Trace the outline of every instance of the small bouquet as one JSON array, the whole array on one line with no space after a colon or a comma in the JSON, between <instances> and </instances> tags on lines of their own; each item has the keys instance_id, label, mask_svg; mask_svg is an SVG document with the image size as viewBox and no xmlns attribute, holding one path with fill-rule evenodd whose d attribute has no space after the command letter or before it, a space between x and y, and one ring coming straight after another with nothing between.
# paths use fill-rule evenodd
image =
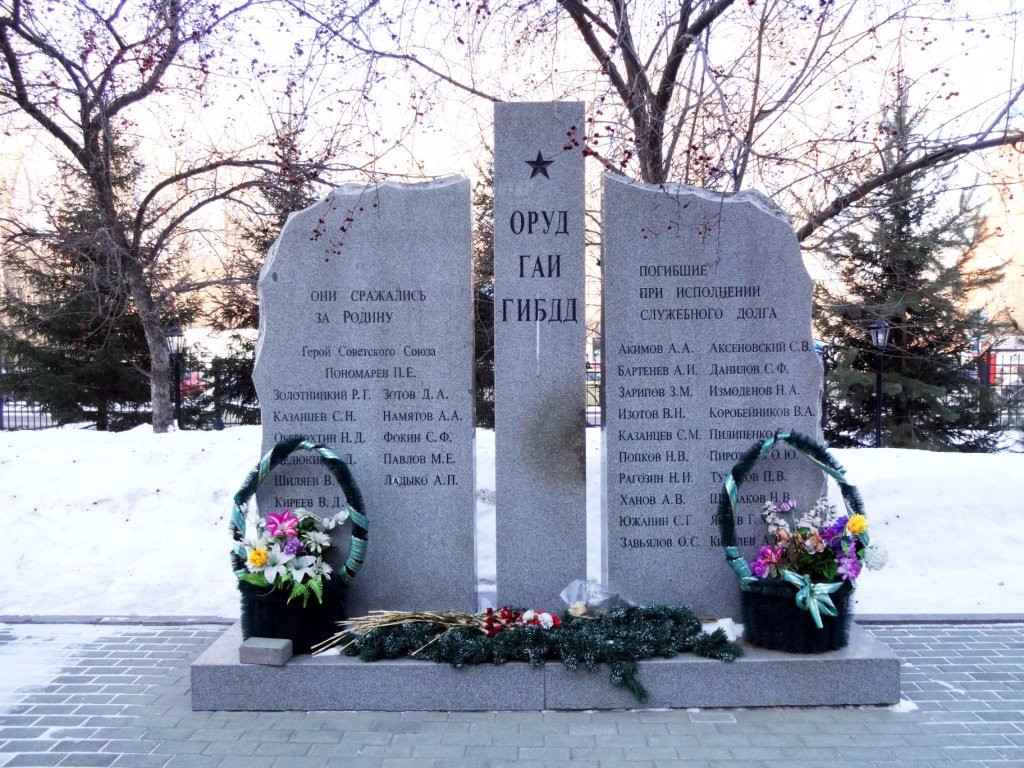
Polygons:
<instances>
[{"instance_id":1,"label":"small bouquet","mask_svg":"<svg viewBox=\"0 0 1024 768\"><path fill-rule=\"evenodd\" d=\"M800 512L795 501L789 500L779 503L767 502L764 507L763 518L774 538L774 544L761 547L757 558L749 564L751 574L758 579L787 578L787 572L798 574L810 582L855 582L863 567L878 569L884 566L888 556L884 547L871 543L867 532L868 522L864 514L840 515L835 506L822 497L808 510Z\"/></svg>"},{"instance_id":2,"label":"small bouquet","mask_svg":"<svg viewBox=\"0 0 1024 768\"><path fill-rule=\"evenodd\" d=\"M502 631L522 627L532 626L547 629L557 629L561 627L561 620L559 615L533 609L522 612L506 607L496 610L489 608L477 617L483 620L483 631L489 637L493 637Z\"/></svg>"},{"instance_id":3,"label":"small bouquet","mask_svg":"<svg viewBox=\"0 0 1024 768\"><path fill-rule=\"evenodd\" d=\"M333 544L328 532L348 518L349 510L345 509L333 516L322 518L317 517L307 510L299 508L293 511L288 509L262 517L255 511L248 511L245 518L245 531L241 541L236 542L234 553L245 565L234 572L239 580L260 587L290 591L287 602L301 597L304 608L312 594L319 603L323 602L324 581L330 579L332 568L323 558Z\"/></svg>"}]
</instances>

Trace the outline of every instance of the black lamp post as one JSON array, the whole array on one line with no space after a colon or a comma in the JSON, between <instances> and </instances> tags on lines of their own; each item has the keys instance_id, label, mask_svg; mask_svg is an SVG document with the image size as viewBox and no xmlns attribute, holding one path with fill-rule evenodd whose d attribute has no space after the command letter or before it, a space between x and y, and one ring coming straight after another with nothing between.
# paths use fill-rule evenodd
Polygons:
<instances>
[{"instance_id":1,"label":"black lamp post","mask_svg":"<svg viewBox=\"0 0 1024 768\"><path fill-rule=\"evenodd\" d=\"M183 331L178 327L172 327L165 332L165 337L170 358L174 368L174 391L175 409L174 414L176 425L181 429L181 359L183 352L185 340Z\"/></svg>"},{"instance_id":2,"label":"black lamp post","mask_svg":"<svg viewBox=\"0 0 1024 768\"><path fill-rule=\"evenodd\" d=\"M873 322L869 328L871 339L877 351L876 374L876 409L875 432L875 448L882 448L882 379L883 351L887 345L891 326L885 319L880 319Z\"/></svg>"}]
</instances>

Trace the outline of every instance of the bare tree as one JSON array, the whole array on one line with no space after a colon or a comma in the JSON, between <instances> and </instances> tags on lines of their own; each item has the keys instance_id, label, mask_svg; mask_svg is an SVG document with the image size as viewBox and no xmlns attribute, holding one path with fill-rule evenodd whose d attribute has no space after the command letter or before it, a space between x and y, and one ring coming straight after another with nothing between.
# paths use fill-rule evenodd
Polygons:
<instances>
[{"instance_id":1,"label":"bare tree","mask_svg":"<svg viewBox=\"0 0 1024 768\"><path fill-rule=\"evenodd\" d=\"M160 100L163 95L176 90L178 106L201 103L210 72L214 32L229 30L234 19L254 5L251 0L217 3L188 0L152 0L130 8L127 3L81 0L65 3L35 3L24 0L1 0L0 5L0 111L14 122L42 132L76 165L96 207L97 226L87 234L117 270L141 323L147 341L154 431L165 432L172 423L169 356L165 344L163 319L177 292L202 288L205 281L183 279L167 268L169 262L187 248L204 213L257 184L259 171L273 166L273 160L212 150L132 190L120 188L114 166L117 138L133 125L131 107ZM24 222L7 221L6 234L15 238L26 234Z\"/></svg>"},{"instance_id":2,"label":"bare tree","mask_svg":"<svg viewBox=\"0 0 1024 768\"><path fill-rule=\"evenodd\" d=\"M400 73L409 79L418 117L441 99L457 95L487 101L533 98L585 98L590 104L582 150L608 170L627 173L648 183L682 182L730 194L746 185L764 189L796 218L799 238L804 241L837 214L893 179L995 147L1024 142L1019 106L1024 87L1011 39L1023 10L986 11L980 4L964 12L941 0L561 0L500 0L451 4L405 2L400 13L376 0L324 9L323 4L289 1L320 26L315 39L328 50L340 43L348 62L358 61L378 76ZM896 77L907 79L932 102L941 102L943 118L929 127L896 165L885 165L879 128ZM963 78L959 73L971 49L987 53L984 77ZM1006 62L988 52L1001 37L1005 43Z\"/></svg>"}]
</instances>

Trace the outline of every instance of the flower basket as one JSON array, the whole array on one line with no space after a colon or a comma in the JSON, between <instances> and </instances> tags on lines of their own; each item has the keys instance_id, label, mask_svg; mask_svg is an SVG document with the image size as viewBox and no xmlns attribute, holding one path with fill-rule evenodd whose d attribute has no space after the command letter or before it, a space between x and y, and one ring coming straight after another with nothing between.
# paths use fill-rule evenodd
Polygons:
<instances>
[{"instance_id":1,"label":"flower basket","mask_svg":"<svg viewBox=\"0 0 1024 768\"><path fill-rule=\"evenodd\" d=\"M846 482L843 468L825 448L799 433L777 433L747 450L724 480L725 492L719 496L718 519L727 561L740 581L742 616L745 640L757 646L794 653L816 653L840 649L848 644L852 612L853 581L860 569L858 554L868 547L863 503L855 487ZM758 561L749 564L736 546L735 517L738 489L755 464L770 454L775 444L787 443L801 456L820 468L839 485L848 516L840 518L826 529L798 528L792 534L801 544L794 551L787 526L784 537L791 552L795 551L803 561L823 563L832 561L828 579L786 568L786 547L763 547ZM853 528L854 517L858 522L856 534L846 527ZM814 560L815 552L823 552L820 562ZM770 571L763 558L774 565ZM770 504L765 509L780 509Z\"/></svg>"},{"instance_id":2,"label":"flower basket","mask_svg":"<svg viewBox=\"0 0 1024 768\"><path fill-rule=\"evenodd\" d=\"M288 592L278 589L265 589L239 580L239 590L241 597L241 626L243 638L258 637L291 639L294 654L311 653L314 646L336 633L338 624L346 618L345 605L345 589L339 580L331 580L325 584L322 602L310 601L304 606L300 599L288 602Z\"/></svg>"},{"instance_id":3,"label":"flower basket","mask_svg":"<svg viewBox=\"0 0 1024 768\"><path fill-rule=\"evenodd\" d=\"M822 627L818 628L809 612L796 604L794 587L781 579L758 580L741 593L741 605L745 639L753 645L793 653L818 653L840 649L847 645L849 629L852 618L850 600L854 587L848 581L830 596L838 616L821 615Z\"/></svg>"},{"instance_id":4,"label":"flower basket","mask_svg":"<svg viewBox=\"0 0 1024 768\"><path fill-rule=\"evenodd\" d=\"M362 566L365 557L368 522L364 515L362 497L344 461L329 448L298 436L279 443L263 457L234 498L231 527L235 543L232 560L241 598L241 626L243 637L263 637L291 639L294 653L309 653L313 646L334 634L338 623L345 618L345 599L347 588ZM335 515L321 519L306 510L288 510L263 517L248 509L248 502L271 471L297 450L315 452L344 493L347 507ZM333 544L328 532L347 519L352 522L347 558L337 572L326 562L325 555Z\"/></svg>"}]
</instances>

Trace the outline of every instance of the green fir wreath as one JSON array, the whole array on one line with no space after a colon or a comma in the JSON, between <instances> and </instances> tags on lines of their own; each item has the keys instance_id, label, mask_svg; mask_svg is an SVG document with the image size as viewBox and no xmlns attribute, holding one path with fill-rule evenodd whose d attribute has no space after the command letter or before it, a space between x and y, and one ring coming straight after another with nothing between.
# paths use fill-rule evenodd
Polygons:
<instances>
[{"instance_id":1,"label":"green fir wreath","mask_svg":"<svg viewBox=\"0 0 1024 768\"><path fill-rule=\"evenodd\" d=\"M575 615L567 611L552 622L550 614L505 608L472 615L453 611L441 613L378 612L344 622L344 629L319 646L317 652L339 645L343 653L369 661L406 657L450 664L458 669L468 664L501 664L517 660L537 667L548 660L560 660L570 671L582 667L593 672L602 663L608 664L611 685L626 688L639 702L647 698L647 691L638 678L638 661L654 657L669 658L687 651L706 658L730 662L743 654L742 648L729 640L722 628L707 634L694 613L685 606L653 605L616 607L600 615ZM535 614L549 618L547 627L527 618Z\"/></svg>"}]
</instances>

